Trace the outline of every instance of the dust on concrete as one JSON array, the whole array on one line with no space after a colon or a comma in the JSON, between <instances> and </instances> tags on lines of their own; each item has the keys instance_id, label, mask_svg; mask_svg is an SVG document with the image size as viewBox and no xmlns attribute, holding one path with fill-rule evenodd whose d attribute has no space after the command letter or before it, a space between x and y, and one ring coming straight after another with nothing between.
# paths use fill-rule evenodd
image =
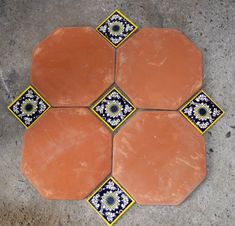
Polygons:
<instances>
[{"instance_id":1,"label":"dust on concrete","mask_svg":"<svg viewBox=\"0 0 235 226\"><path fill-rule=\"evenodd\" d=\"M225 111L224 117L205 135L207 151L207 179L191 195L182 205L176 207L162 206L145 206L135 205L118 221L116 225L137 226L172 226L192 225L199 226L233 226L235 221L235 141L234 136L235 120L234 116L235 106L235 0L163 0L159 1L151 0L110 1L106 0L46 0L37 1L29 0L0 0L0 151L0 225L6 226L12 225L58 226L63 225L96 226L104 224L94 211L90 209L85 201L52 201L44 200L39 194L20 173L21 147L22 143L21 138L25 129L7 112L7 106L29 83L32 48L49 33L59 27L64 26L90 26L94 27L115 9L119 9L141 27L169 27L179 29L188 37L202 50L204 58L204 88L220 105Z\"/></svg>"}]
</instances>

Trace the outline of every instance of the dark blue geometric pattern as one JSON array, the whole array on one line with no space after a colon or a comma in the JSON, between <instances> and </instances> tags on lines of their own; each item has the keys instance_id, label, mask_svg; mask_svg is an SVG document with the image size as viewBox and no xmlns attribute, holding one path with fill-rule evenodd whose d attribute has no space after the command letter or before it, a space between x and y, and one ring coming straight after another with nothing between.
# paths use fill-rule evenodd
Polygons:
<instances>
[{"instance_id":1,"label":"dark blue geometric pattern","mask_svg":"<svg viewBox=\"0 0 235 226\"><path fill-rule=\"evenodd\" d=\"M135 107L125 98L123 97L119 91L115 88L114 88L106 94L104 98L99 101L98 102L92 109L111 129L114 130L118 127L135 111Z\"/></svg>"},{"instance_id":2,"label":"dark blue geometric pattern","mask_svg":"<svg viewBox=\"0 0 235 226\"><path fill-rule=\"evenodd\" d=\"M126 18L125 16L118 11L116 9L113 14L106 19L102 24L97 27L97 31L100 33L107 39L116 47L120 45L127 37L137 29L137 26Z\"/></svg>"},{"instance_id":3,"label":"dark blue geometric pattern","mask_svg":"<svg viewBox=\"0 0 235 226\"><path fill-rule=\"evenodd\" d=\"M202 91L201 91L191 100L190 100L188 104L181 109L181 113L190 121L191 121L196 128L197 128L203 133L212 125L222 116L224 112L223 111L206 93Z\"/></svg>"},{"instance_id":4,"label":"dark blue geometric pattern","mask_svg":"<svg viewBox=\"0 0 235 226\"><path fill-rule=\"evenodd\" d=\"M35 90L30 86L9 106L9 109L26 128L30 126L50 107L42 98L39 94L37 94Z\"/></svg>"},{"instance_id":5,"label":"dark blue geometric pattern","mask_svg":"<svg viewBox=\"0 0 235 226\"><path fill-rule=\"evenodd\" d=\"M130 198L129 198L119 185L111 178L104 184L104 185L87 200L104 219L110 225L126 211L134 202L135 201Z\"/></svg>"}]
</instances>

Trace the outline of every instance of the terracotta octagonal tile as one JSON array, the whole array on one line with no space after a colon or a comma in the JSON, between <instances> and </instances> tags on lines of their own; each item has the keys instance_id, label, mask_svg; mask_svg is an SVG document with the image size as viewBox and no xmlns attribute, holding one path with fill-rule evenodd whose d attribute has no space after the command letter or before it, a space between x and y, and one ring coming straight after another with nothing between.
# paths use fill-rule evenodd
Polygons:
<instances>
[{"instance_id":1,"label":"terracotta octagonal tile","mask_svg":"<svg viewBox=\"0 0 235 226\"><path fill-rule=\"evenodd\" d=\"M203 136L193 127L177 112L166 112L168 111L158 112L149 111L147 112L140 112L128 122L114 138L114 150L113 175L138 203L143 204L156 204L173 205L181 203L205 177L206 171L205 146Z\"/></svg>"},{"instance_id":2,"label":"terracotta octagonal tile","mask_svg":"<svg viewBox=\"0 0 235 226\"><path fill-rule=\"evenodd\" d=\"M138 32L118 49L117 54L116 81L120 87L129 97L137 108L162 109L168 109L176 110L185 102L197 91L199 90L202 84L202 56L200 50L188 39L181 33L172 29L166 29L144 28Z\"/></svg>"},{"instance_id":3,"label":"terracotta octagonal tile","mask_svg":"<svg viewBox=\"0 0 235 226\"><path fill-rule=\"evenodd\" d=\"M61 28L55 31L44 40L34 49L33 54L31 74L31 82L52 106L88 106L95 100L113 83L114 75L114 49L92 28L84 27L82 28Z\"/></svg>"},{"instance_id":4,"label":"terracotta octagonal tile","mask_svg":"<svg viewBox=\"0 0 235 226\"><path fill-rule=\"evenodd\" d=\"M26 131L23 141L23 148L22 169L23 173L44 197L51 199L82 199L86 197L110 174L111 168L111 155L112 137L110 131L104 126L102 122L95 117L89 109L77 108L62 108L58 109L51 109L40 119L40 123L34 125Z\"/></svg>"}]
</instances>

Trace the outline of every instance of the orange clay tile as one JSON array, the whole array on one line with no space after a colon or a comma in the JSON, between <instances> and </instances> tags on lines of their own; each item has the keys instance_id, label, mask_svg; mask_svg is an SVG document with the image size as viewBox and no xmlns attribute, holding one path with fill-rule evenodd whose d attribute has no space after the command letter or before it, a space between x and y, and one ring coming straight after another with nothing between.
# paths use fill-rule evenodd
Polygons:
<instances>
[{"instance_id":1,"label":"orange clay tile","mask_svg":"<svg viewBox=\"0 0 235 226\"><path fill-rule=\"evenodd\" d=\"M121 46L117 49L117 54L116 81L120 87L133 102L137 108L160 109L176 110L186 102L195 92L199 90L202 85L202 56L200 50L188 39L181 33L172 29L167 29L143 28Z\"/></svg>"},{"instance_id":2,"label":"orange clay tile","mask_svg":"<svg viewBox=\"0 0 235 226\"><path fill-rule=\"evenodd\" d=\"M150 111L146 112L139 112L126 124L114 138L114 148L113 171L113 175L137 202L141 204L149 204L172 205L180 204L202 181L205 177L206 173L205 145L203 136L193 127L177 112L169 112L165 111L159 112Z\"/></svg>"},{"instance_id":3,"label":"orange clay tile","mask_svg":"<svg viewBox=\"0 0 235 226\"><path fill-rule=\"evenodd\" d=\"M31 73L31 82L44 98L53 106L88 106L98 98L114 81L114 48L95 31L95 29L88 27L81 28L62 28L58 29L50 35L44 40L34 49L33 54Z\"/></svg>"},{"instance_id":4,"label":"orange clay tile","mask_svg":"<svg viewBox=\"0 0 235 226\"><path fill-rule=\"evenodd\" d=\"M40 119L40 123L34 124L31 128L27 130L24 136L23 143L22 172L31 182L40 193L45 197L49 199L84 199L110 174L111 168L111 155L112 137L110 132L103 124L103 123L94 116L89 109L81 108L59 108L57 109L51 109Z\"/></svg>"}]
</instances>

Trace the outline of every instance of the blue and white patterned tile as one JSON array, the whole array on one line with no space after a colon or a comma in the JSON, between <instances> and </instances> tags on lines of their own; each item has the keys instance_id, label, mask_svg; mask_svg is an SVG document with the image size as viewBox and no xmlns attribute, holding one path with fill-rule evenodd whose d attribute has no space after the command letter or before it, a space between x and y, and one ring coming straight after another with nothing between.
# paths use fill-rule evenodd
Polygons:
<instances>
[{"instance_id":1,"label":"blue and white patterned tile","mask_svg":"<svg viewBox=\"0 0 235 226\"><path fill-rule=\"evenodd\" d=\"M211 127L224 113L224 112L207 94L203 91L201 91L192 99L180 110L181 114L195 126L200 132L201 133L203 133Z\"/></svg>"},{"instance_id":2,"label":"blue and white patterned tile","mask_svg":"<svg viewBox=\"0 0 235 226\"><path fill-rule=\"evenodd\" d=\"M111 177L97 190L97 191L88 198L88 202L96 211L107 224L110 225L114 224L135 202L125 190Z\"/></svg>"},{"instance_id":3,"label":"blue and white patterned tile","mask_svg":"<svg viewBox=\"0 0 235 226\"><path fill-rule=\"evenodd\" d=\"M133 114L136 109L118 90L114 87L100 100L92 107L93 112L113 131L119 127L131 114Z\"/></svg>"},{"instance_id":4,"label":"blue and white patterned tile","mask_svg":"<svg viewBox=\"0 0 235 226\"><path fill-rule=\"evenodd\" d=\"M33 87L30 86L22 93L10 104L8 108L19 121L27 128L29 127L41 116L51 107Z\"/></svg>"},{"instance_id":5,"label":"blue and white patterned tile","mask_svg":"<svg viewBox=\"0 0 235 226\"><path fill-rule=\"evenodd\" d=\"M115 10L109 17L96 28L97 31L115 47L117 47L124 41L138 28L134 23L130 21L127 17L117 10Z\"/></svg>"}]
</instances>

